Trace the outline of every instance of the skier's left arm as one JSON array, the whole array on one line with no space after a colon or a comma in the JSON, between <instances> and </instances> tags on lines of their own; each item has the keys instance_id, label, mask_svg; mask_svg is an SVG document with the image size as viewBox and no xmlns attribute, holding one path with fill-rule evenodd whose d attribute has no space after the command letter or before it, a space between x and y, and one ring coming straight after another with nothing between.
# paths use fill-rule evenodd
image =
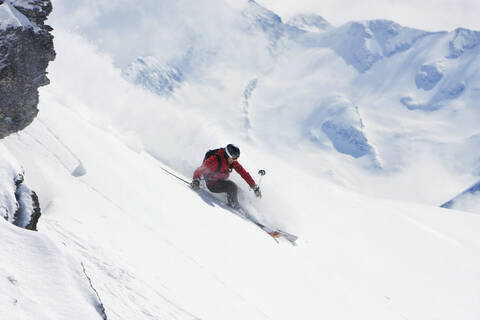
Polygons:
<instances>
[{"instance_id":1,"label":"skier's left arm","mask_svg":"<svg viewBox=\"0 0 480 320\"><path fill-rule=\"evenodd\" d=\"M233 166L234 170L241 176L254 191L257 197L261 197L261 192L259 187L251 176L241 165L238 161L236 161Z\"/></svg>"}]
</instances>

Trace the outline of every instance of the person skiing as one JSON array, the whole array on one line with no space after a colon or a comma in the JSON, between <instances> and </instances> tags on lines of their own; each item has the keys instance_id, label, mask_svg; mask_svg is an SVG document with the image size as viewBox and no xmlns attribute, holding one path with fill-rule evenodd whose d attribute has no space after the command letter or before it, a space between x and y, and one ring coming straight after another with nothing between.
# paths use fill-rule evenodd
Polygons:
<instances>
[{"instance_id":1,"label":"person skiing","mask_svg":"<svg viewBox=\"0 0 480 320\"><path fill-rule=\"evenodd\" d=\"M195 170L191 184L192 189L197 190L200 188L200 180L202 177L205 179L207 188L214 193L227 193L227 204L234 209L239 209L239 204L237 194L237 185L233 182L228 180L230 173L233 169L242 177L253 190L256 196L260 198L262 195L259 187L251 176L241 165L238 161L240 154L240 149L236 146L232 144L228 144L225 148L221 148L209 151L205 156L204 160L201 166Z\"/></svg>"}]
</instances>

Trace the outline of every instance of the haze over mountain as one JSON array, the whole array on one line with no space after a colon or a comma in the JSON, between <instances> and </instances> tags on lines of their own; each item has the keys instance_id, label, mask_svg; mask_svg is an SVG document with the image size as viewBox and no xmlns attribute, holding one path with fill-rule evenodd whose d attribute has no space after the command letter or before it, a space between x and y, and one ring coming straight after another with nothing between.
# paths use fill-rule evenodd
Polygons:
<instances>
[{"instance_id":1,"label":"haze over mountain","mask_svg":"<svg viewBox=\"0 0 480 320\"><path fill-rule=\"evenodd\" d=\"M291 159L300 155L297 164L308 171L350 188L371 194L436 205L440 205L477 181L480 170L480 156L475 151L479 112L475 107L479 91L478 68L479 32L459 28L449 32L426 32L384 20L352 22L336 27L318 15L299 15L286 22L273 12L250 0L239 8L231 8L224 1L199 2L196 10L181 2L165 4L164 19L155 19L155 28L136 24L137 20L121 14L127 7L117 2L107 5L83 4L97 15L88 15L93 22L89 24L71 24L110 55L127 78L166 98L165 105L175 105L175 110L194 110L205 124L214 122L218 130L236 134ZM151 13L133 5L128 12L144 21L151 21ZM110 35L117 26L116 20L105 18L115 14L122 16L122 37ZM177 27L165 12L180 12L183 24ZM128 41L135 32L142 34L125 50L116 50L117 46ZM158 127L158 120L142 121L141 130L155 131L144 127ZM172 158L171 147L167 157L171 163L184 162L184 153ZM190 157L202 152L206 144L216 145L209 139L200 144ZM205 128L193 128L187 121L181 136L194 129L196 135ZM185 167L177 165L177 169L187 174L196 164ZM72 5L62 2L57 16ZM441 188L433 188L437 181L450 181ZM128 129L137 132L136 121L132 121ZM155 140L148 148L157 149L159 145ZM70 26L59 17L59 25ZM179 149L190 149L188 144Z\"/></svg>"}]
</instances>

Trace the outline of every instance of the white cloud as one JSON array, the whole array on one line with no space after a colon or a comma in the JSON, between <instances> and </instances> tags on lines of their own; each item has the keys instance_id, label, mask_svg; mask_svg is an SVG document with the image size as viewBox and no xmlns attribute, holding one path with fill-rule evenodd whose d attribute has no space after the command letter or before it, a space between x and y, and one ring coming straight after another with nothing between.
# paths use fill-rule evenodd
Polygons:
<instances>
[{"instance_id":1,"label":"white cloud","mask_svg":"<svg viewBox=\"0 0 480 320\"><path fill-rule=\"evenodd\" d=\"M274 11L286 20L296 13L317 13L333 24L338 26L349 21L376 19L386 19L395 21L403 25L431 31L452 30L458 27L464 27L480 31L480 21L477 16L480 11L480 2L475 0L427 0L419 1L415 0L393 1L368 0L364 1L338 0L325 0L321 1L311 0L258 0L257 2Z\"/></svg>"},{"instance_id":2,"label":"white cloud","mask_svg":"<svg viewBox=\"0 0 480 320\"><path fill-rule=\"evenodd\" d=\"M233 15L239 6L233 6L221 0L200 0L196 1L180 0L170 1L142 0L141 4L126 0L111 0L105 1L83 0L74 1L68 0L53 0L54 10L48 22L54 27L73 31L84 35L103 50L113 55L117 65L122 67L132 62L137 56L154 53L158 57L168 60L186 51L196 43L200 41L207 47L212 47L224 41L232 27L234 20Z\"/></svg>"}]
</instances>

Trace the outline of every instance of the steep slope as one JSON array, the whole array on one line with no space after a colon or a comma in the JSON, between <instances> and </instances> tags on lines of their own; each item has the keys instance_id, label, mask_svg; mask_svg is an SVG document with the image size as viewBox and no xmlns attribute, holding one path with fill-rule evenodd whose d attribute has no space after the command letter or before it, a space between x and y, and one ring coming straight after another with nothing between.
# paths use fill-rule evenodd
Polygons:
<instances>
[{"instance_id":1,"label":"steep slope","mask_svg":"<svg viewBox=\"0 0 480 320\"><path fill-rule=\"evenodd\" d=\"M4 144L24 166L29 185L37 191L41 201L43 214L38 227L40 235L66 251L74 260L72 269L63 269L66 275L78 274L82 261L109 319L272 319L405 319L477 319L480 311L475 298L479 296L478 277L480 243L477 236L480 220L478 215L363 196L334 185L298 166L294 158L284 157L256 141L242 142L242 164L253 173L262 165L268 172L262 183L263 199L257 200L236 177L231 177L242 186L242 201L265 223L281 227L300 236L299 245L277 244L256 227L200 197L185 184L164 172L167 162L180 169L187 179L200 160L197 156L208 144L221 139L206 133L223 126L210 123L207 131L201 124L204 116L185 108L175 111L180 105L136 88L124 80L108 58L99 54L86 43L70 34L57 33L58 49L65 53L51 68L52 85L43 89L39 118L23 132L5 139ZM155 118L156 131L147 126L140 130L137 121ZM85 293L84 280L78 285L68 282L70 292ZM96 82L80 82L96 72L101 72L105 78ZM31 265L24 255L10 256L17 264ZM92 300L81 307L82 312L96 312ZM62 307L56 303L51 314L62 315ZM53 252L44 258L62 259L63 254ZM69 80L70 68L79 71L76 79ZM7 289L4 301L10 301L16 296ZM34 247L26 246L26 255L30 256ZM80 163L84 174L75 174ZM0 267L6 269L7 263L2 260ZM292 146L286 139L283 146ZM188 120L184 126L179 119Z\"/></svg>"},{"instance_id":2,"label":"steep slope","mask_svg":"<svg viewBox=\"0 0 480 320\"><path fill-rule=\"evenodd\" d=\"M40 118L22 134L6 139L6 145L25 164L31 183L39 193L45 211L38 230L56 243L65 243L65 249L79 261L83 261L110 319L163 317L161 318L249 319L315 319L326 316L331 319L424 319L477 318L479 310L475 298L480 293L476 282L480 245L475 233L480 225L480 217L475 215L364 197L310 177L279 159L268 158L269 174L262 183L264 198L259 202L244 193L243 201L258 212L260 219L300 234L299 246L278 245L257 228L199 197L182 182L165 173L162 164L140 149L134 150L126 146L116 132L89 119L88 114L70 105L63 105L47 94ZM65 145L84 163L86 175L73 177ZM278 182L286 177L281 172L289 172L297 177L287 187ZM46 127L55 132L62 144L51 137ZM32 151L38 155L34 160L29 157ZM14 258L21 264L22 256Z\"/></svg>"},{"instance_id":3,"label":"steep slope","mask_svg":"<svg viewBox=\"0 0 480 320\"><path fill-rule=\"evenodd\" d=\"M37 319L42 320L75 318L76 319L101 319L101 314L98 309L100 302L91 287L81 265L65 252L60 242L52 241L47 234L30 232L16 227L0 218L0 253L2 257L0 264L0 314L3 319Z\"/></svg>"}]
</instances>

